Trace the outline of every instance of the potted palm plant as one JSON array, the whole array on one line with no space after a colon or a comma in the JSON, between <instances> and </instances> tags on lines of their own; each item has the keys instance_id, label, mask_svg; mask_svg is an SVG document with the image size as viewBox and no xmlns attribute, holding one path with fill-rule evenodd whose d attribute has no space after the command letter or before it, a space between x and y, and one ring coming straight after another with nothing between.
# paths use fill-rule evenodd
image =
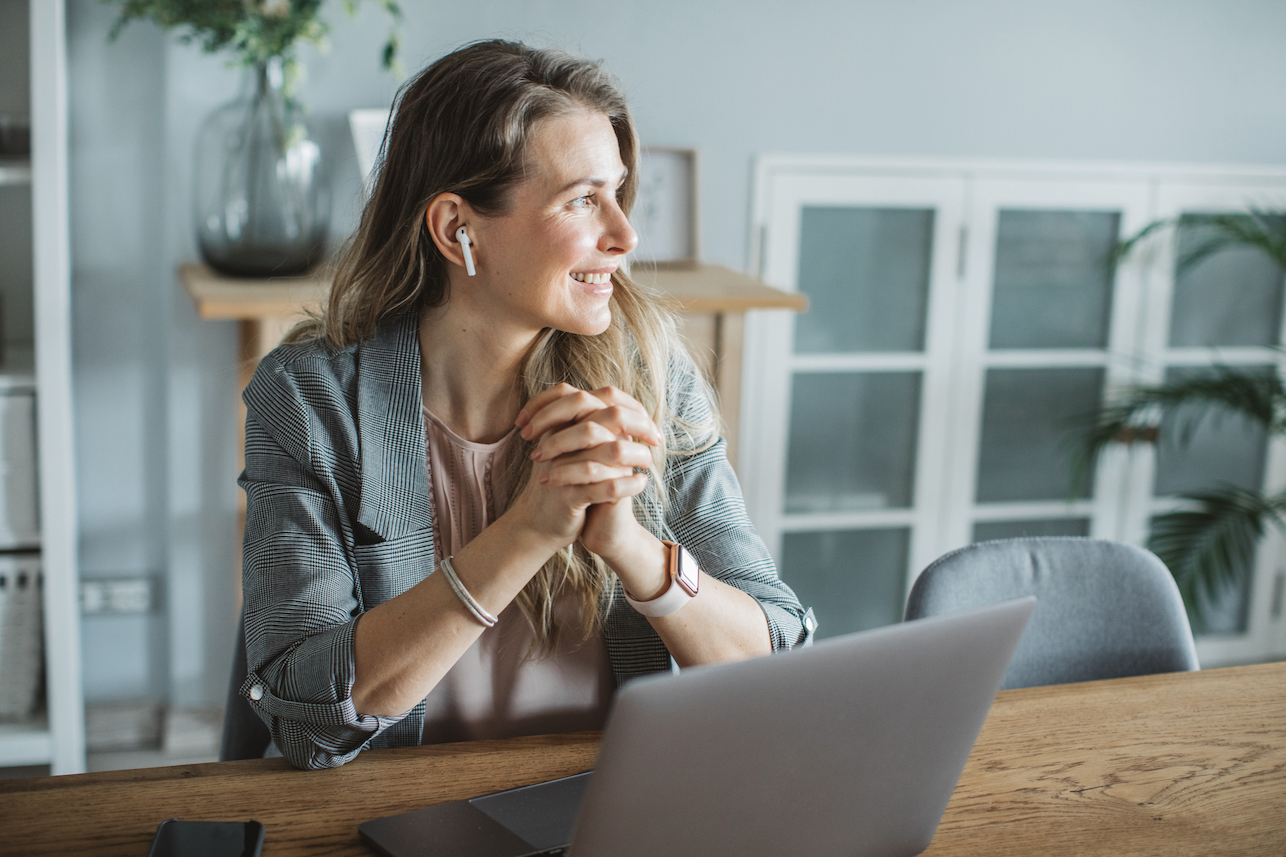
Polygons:
<instances>
[{"instance_id":1,"label":"potted palm plant","mask_svg":"<svg viewBox=\"0 0 1286 857\"><path fill-rule=\"evenodd\" d=\"M1185 375L1160 385L1132 388L1102 409L1083 439L1083 462L1091 465L1109 444L1172 440L1183 447L1202 421L1235 415L1261 427L1269 436L1286 434L1286 388L1278 372L1216 366L1212 372ZM1173 573L1190 613L1200 621L1201 593L1211 602L1224 587L1241 581L1252 567L1257 544L1270 524L1286 529L1286 493L1271 494L1227 483L1181 495L1181 507L1155 518L1149 545ZM1286 272L1286 216L1280 213L1253 210L1239 214L1186 214L1178 218L1153 223L1117 247L1117 260L1127 257L1156 232L1169 228L1188 234L1187 248L1176 261L1176 276L1221 250L1247 246L1265 254Z\"/></svg>"},{"instance_id":2,"label":"potted palm plant","mask_svg":"<svg viewBox=\"0 0 1286 857\"><path fill-rule=\"evenodd\" d=\"M322 0L107 0L121 7L110 38L133 20L151 20L163 28L177 30L182 43L198 42L205 52L231 51L230 65L243 68L243 86L238 98L212 112L198 134L194 191L194 223L201 254L208 264L227 275L259 277L301 274L319 261L324 251L329 218L329 194L321 179L323 151L310 136L296 92L303 71L296 52L301 41L324 47L328 26L321 16ZM393 28L381 56L385 69L395 69L401 13L397 0L375 0L391 16ZM355 12L358 0L344 0L347 11Z\"/></svg>"}]
</instances>

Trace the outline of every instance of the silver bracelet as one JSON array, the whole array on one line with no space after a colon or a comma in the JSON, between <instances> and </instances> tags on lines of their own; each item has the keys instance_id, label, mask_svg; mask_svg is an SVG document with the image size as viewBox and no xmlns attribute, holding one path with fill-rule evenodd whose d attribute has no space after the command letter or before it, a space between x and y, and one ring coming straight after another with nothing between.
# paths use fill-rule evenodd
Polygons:
<instances>
[{"instance_id":1,"label":"silver bracelet","mask_svg":"<svg viewBox=\"0 0 1286 857\"><path fill-rule=\"evenodd\" d=\"M454 593L475 618L486 627L494 627L498 621L497 617L486 610L468 591L460 580L451 563L452 557L446 557L440 562L440 567Z\"/></svg>"}]
</instances>

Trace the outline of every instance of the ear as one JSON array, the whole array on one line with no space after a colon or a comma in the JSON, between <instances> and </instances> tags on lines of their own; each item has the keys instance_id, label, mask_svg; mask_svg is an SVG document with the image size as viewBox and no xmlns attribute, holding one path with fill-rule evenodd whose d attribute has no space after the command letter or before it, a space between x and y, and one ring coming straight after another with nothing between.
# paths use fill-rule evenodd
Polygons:
<instances>
[{"instance_id":1,"label":"ear","mask_svg":"<svg viewBox=\"0 0 1286 857\"><path fill-rule=\"evenodd\" d=\"M465 265L464 256L455 232L462 226L469 226L475 217L469 204L457 194L446 192L439 195L432 200L426 210L425 220L428 231L438 249L449 262L463 269ZM477 250L475 244L472 249L476 259Z\"/></svg>"}]
</instances>

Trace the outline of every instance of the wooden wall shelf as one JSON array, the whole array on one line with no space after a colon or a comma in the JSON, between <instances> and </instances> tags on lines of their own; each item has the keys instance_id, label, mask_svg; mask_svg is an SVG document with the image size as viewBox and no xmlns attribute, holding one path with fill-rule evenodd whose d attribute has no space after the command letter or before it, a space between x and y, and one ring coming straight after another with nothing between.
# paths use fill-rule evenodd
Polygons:
<instances>
[{"instance_id":1,"label":"wooden wall shelf","mask_svg":"<svg viewBox=\"0 0 1286 857\"><path fill-rule=\"evenodd\" d=\"M319 305L329 293L330 278L327 274L315 272L305 276L262 279L231 278L219 274L203 263L190 262L180 266L179 277L202 318L243 320L298 316L302 307ZM743 312L754 309L788 309L802 312L808 305L804 294L784 292L747 275L719 265L701 264L692 268L635 268L633 275L639 282L653 286L670 296L682 313L716 313Z\"/></svg>"}]
</instances>

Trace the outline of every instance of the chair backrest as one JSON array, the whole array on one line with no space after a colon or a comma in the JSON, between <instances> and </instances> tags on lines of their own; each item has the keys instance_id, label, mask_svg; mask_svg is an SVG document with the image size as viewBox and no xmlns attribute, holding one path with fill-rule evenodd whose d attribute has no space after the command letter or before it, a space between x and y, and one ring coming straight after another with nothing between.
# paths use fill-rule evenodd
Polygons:
<instances>
[{"instance_id":1,"label":"chair backrest","mask_svg":"<svg viewBox=\"0 0 1286 857\"><path fill-rule=\"evenodd\" d=\"M1199 669L1193 638L1182 599L1169 571L1153 553L1128 544L1087 538L1049 537L1013 539L978 543L947 554L928 566L914 584L906 605L906 620L962 610L1033 594L1039 601L1002 683L1002 689Z\"/></svg>"},{"instance_id":2,"label":"chair backrest","mask_svg":"<svg viewBox=\"0 0 1286 857\"><path fill-rule=\"evenodd\" d=\"M255 758L262 758L271 741L271 734L268 728L254 711L240 689L248 674L248 667L245 647L244 620L243 615L238 624L232 669L226 703L219 760L226 761Z\"/></svg>"}]
</instances>

